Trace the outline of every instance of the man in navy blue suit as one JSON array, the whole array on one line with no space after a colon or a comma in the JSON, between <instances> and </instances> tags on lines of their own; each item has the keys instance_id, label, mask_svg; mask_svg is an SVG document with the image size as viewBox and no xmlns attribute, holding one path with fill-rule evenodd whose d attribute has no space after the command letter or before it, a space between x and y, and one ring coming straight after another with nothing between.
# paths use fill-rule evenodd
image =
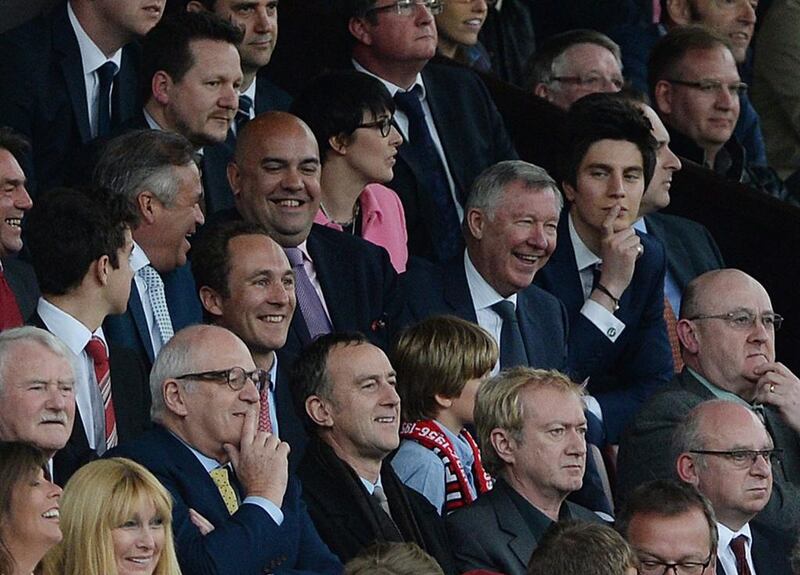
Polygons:
<instances>
[{"instance_id":1,"label":"man in navy blue suit","mask_svg":"<svg viewBox=\"0 0 800 575\"><path fill-rule=\"evenodd\" d=\"M287 472L289 445L267 431L258 431L259 391L266 384L268 374L257 368L246 345L228 330L215 326L192 326L178 333L162 350L151 373L152 415L157 426L148 434L111 452L109 456L128 457L148 467L173 496L173 524L178 558L183 572L195 575L260 575L264 573L313 573L329 575L341 573L341 564L320 539L300 497L299 482Z\"/></svg>"},{"instance_id":2,"label":"man in navy blue suit","mask_svg":"<svg viewBox=\"0 0 800 575\"><path fill-rule=\"evenodd\" d=\"M134 250L131 256L131 264L135 273L127 310L124 314L107 318L104 327L106 335L113 344L135 349L144 363L149 368L163 345L181 328L201 321L202 313L194 282L185 258L190 246L187 238L205 221L199 206L202 191L199 172L191 144L180 135L154 130L142 130L129 133L109 141L95 171L95 183L127 198L139 215L139 223L133 231Z\"/></svg>"},{"instance_id":3,"label":"man in navy blue suit","mask_svg":"<svg viewBox=\"0 0 800 575\"><path fill-rule=\"evenodd\" d=\"M574 103L568 115L569 145L565 159L563 188L571 206L559 221L559 243L550 261L537 276L536 283L560 298L567 308L570 321L569 368L579 379L590 378L588 390L600 403L592 408L603 421L607 442L618 443L620 434L643 401L672 378L672 358L663 317L665 260L664 248L655 238L638 235L631 226L638 214L641 197L653 174L656 143L649 123L639 109L608 94L592 94Z\"/></svg>"},{"instance_id":4,"label":"man in navy blue suit","mask_svg":"<svg viewBox=\"0 0 800 575\"><path fill-rule=\"evenodd\" d=\"M291 446L290 463L293 468L301 458L307 439L303 426L294 409L283 362L279 363L275 351L284 347L296 305L295 276L282 249L258 224L235 220L210 226L194 244L192 250L192 269L207 321L230 330L244 341L250 351L257 366L270 374L269 385L261 394L268 394L263 404L269 405L272 430Z\"/></svg>"},{"instance_id":5,"label":"man in navy blue suit","mask_svg":"<svg viewBox=\"0 0 800 575\"><path fill-rule=\"evenodd\" d=\"M121 3L114 0L72 0L62 3L51 12L0 36L0 76L14 80L7 82L0 97L0 124L13 127L31 140L32 150L23 166L31 181L31 191L42 191L63 183L66 168L82 145L132 117L138 109L138 47L132 42L147 33L161 18L166 0L132 0Z\"/></svg>"}]
</instances>

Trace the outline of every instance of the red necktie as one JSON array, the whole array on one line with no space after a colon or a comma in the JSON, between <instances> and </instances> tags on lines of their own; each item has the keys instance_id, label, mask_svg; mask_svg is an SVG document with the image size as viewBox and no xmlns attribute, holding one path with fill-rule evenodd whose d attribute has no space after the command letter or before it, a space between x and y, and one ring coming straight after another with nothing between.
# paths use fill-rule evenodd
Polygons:
<instances>
[{"instance_id":1,"label":"red necktie","mask_svg":"<svg viewBox=\"0 0 800 575\"><path fill-rule=\"evenodd\" d=\"M736 559L737 575L752 575L746 558L745 545L747 537L741 534L730 542L730 546Z\"/></svg>"},{"instance_id":2,"label":"red necktie","mask_svg":"<svg viewBox=\"0 0 800 575\"><path fill-rule=\"evenodd\" d=\"M676 374L682 371L684 364L682 359L679 341L677 334L677 319L669 301L665 295L664 302L664 317L673 360L674 371Z\"/></svg>"},{"instance_id":3,"label":"red necktie","mask_svg":"<svg viewBox=\"0 0 800 575\"><path fill-rule=\"evenodd\" d=\"M269 405L269 395L270 381L267 380L266 384L260 393L259 403L260 407L258 425L258 430L272 433L272 429Z\"/></svg>"},{"instance_id":4,"label":"red necktie","mask_svg":"<svg viewBox=\"0 0 800 575\"><path fill-rule=\"evenodd\" d=\"M117 445L117 439L116 420L111 391L110 371L107 351L104 342L98 337L94 335L86 345L86 351L93 361L96 378L101 394L103 402L105 418L105 436L106 448L111 448Z\"/></svg>"},{"instance_id":5,"label":"red necktie","mask_svg":"<svg viewBox=\"0 0 800 575\"><path fill-rule=\"evenodd\" d=\"M0 331L16 327L22 326L24 322L15 296L8 283L2 269L0 269Z\"/></svg>"}]
</instances>

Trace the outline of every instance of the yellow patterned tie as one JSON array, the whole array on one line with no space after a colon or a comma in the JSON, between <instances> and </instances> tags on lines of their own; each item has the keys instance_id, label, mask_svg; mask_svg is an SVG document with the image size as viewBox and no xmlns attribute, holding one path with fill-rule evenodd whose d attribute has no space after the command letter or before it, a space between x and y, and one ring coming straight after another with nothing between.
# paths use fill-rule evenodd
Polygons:
<instances>
[{"instance_id":1,"label":"yellow patterned tie","mask_svg":"<svg viewBox=\"0 0 800 575\"><path fill-rule=\"evenodd\" d=\"M238 510L239 504L236 493L229 479L229 472L227 467L220 467L210 471L210 475L217 487L230 514L233 514Z\"/></svg>"}]
</instances>

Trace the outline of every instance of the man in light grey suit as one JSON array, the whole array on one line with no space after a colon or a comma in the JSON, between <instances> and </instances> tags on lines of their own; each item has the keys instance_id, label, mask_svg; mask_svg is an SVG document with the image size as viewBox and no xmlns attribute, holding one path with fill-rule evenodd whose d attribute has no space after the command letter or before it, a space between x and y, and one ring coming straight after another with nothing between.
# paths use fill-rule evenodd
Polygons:
<instances>
[{"instance_id":1,"label":"man in light grey suit","mask_svg":"<svg viewBox=\"0 0 800 575\"><path fill-rule=\"evenodd\" d=\"M497 478L494 488L480 497L472 506L460 509L447 517L447 528L457 566L461 572L473 569L487 569L511 575L525 575L528 561L539 540L553 521L573 520L600 521L591 511L565 500L568 494L581 488L586 458L586 425L580 388L560 372L519 367L503 372L483 385L478 392L475 409L475 420L482 447L483 460L487 470Z\"/></svg>"}]
</instances>

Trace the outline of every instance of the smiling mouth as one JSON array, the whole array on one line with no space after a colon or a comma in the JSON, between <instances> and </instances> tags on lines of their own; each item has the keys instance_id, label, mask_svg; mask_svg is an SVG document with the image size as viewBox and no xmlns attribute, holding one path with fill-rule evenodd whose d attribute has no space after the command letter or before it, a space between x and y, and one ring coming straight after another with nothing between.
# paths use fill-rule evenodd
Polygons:
<instances>
[{"instance_id":1,"label":"smiling mouth","mask_svg":"<svg viewBox=\"0 0 800 575\"><path fill-rule=\"evenodd\" d=\"M7 218L3 221L9 226L17 229L21 229L21 226L22 218Z\"/></svg>"},{"instance_id":2,"label":"smiling mouth","mask_svg":"<svg viewBox=\"0 0 800 575\"><path fill-rule=\"evenodd\" d=\"M536 264L541 256L537 255L522 254L518 253L513 253L514 257L523 262L527 264Z\"/></svg>"},{"instance_id":3,"label":"smiling mouth","mask_svg":"<svg viewBox=\"0 0 800 575\"><path fill-rule=\"evenodd\" d=\"M269 323L277 324L282 323L285 319L286 315L272 314L266 314L268 315L259 316L259 319L264 322Z\"/></svg>"},{"instance_id":4,"label":"smiling mouth","mask_svg":"<svg viewBox=\"0 0 800 575\"><path fill-rule=\"evenodd\" d=\"M273 203L281 207L286 208L296 208L300 207L305 204L305 201L296 199L284 199L280 200L273 200Z\"/></svg>"},{"instance_id":5,"label":"smiling mouth","mask_svg":"<svg viewBox=\"0 0 800 575\"><path fill-rule=\"evenodd\" d=\"M60 512L58 508L53 508L48 510L41 514L42 517L46 519L54 519L59 520L60 518Z\"/></svg>"},{"instance_id":6,"label":"smiling mouth","mask_svg":"<svg viewBox=\"0 0 800 575\"><path fill-rule=\"evenodd\" d=\"M373 420L379 423L393 423L397 420L396 416L383 416L381 417L377 417Z\"/></svg>"}]
</instances>

